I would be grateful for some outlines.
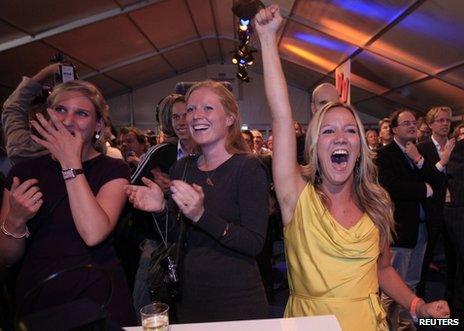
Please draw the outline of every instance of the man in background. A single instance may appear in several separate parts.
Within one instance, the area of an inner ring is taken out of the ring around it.
[[[390,129],[390,119],[388,118],[382,118],[384,119],[380,120],[378,125],[379,129],[379,139],[380,147],[388,145],[393,140],[393,136]]]
[[[327,103],[340,101],[339,94],[335,86],[329,83],[322,83],[316,87],[313,91],[311,99],[311,111],[313,115],[318,111],[322,109]]]

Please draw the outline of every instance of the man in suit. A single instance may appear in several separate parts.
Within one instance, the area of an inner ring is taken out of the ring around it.
[[[448,186],[450,194],[450,201],[445,208],[445,222],[447,230],[455,251],[457,264],[454,282],[454,292],[451,299],[450,304],[452,316],[460,319],[461,323],[464,321],[464,235],[464,147],[464,140],[457,142],[455,147],[451,154],[447,167],[448,182]]]
[[[423,207],[427,198],[432,196],[433,192],[431,185],[426,182],[423,174],[420,169],[429,167],[418,153],[413,143],[417,138],[416,118],[414,113],[407,109],[402,109],[393,113],[390,118],[390,125],[394,140],[389,144],[379,149],[377,156],[377,163],[379,171],[379,180],[381,184],[389,193],[395,207],[394,214],[396,235],[392,250],[392,265],[413,291],[419,282],[426,245],[425,211]],[[401,308],[385,295],[382,295],[382,302],[387,312],[387,319],[392,330],[415,330],[414,324],[408,311]],[[416,158],[412,158],[407,154],[416,155]]]
[[[422,279],[421,285],[419,288],[420,295],[424,293],[424,275],[429,271],[429,267],[433,260],[433,255],[435,247],[440,235],[443,235],[443,239],[447,266],[446,299],[450,298],[453,291],[453,281],[456,267],[454,251],[445,227],[444,211],[447,188],[447,181],[446,172],[447,164],[454,146],[454,140],[448,140],[448,136],[450,129],[452,110],[448,107],[433,107],[428,112],[426,116],[426,121],[432,131],[431,139],[418,145],[417,148],[421,155],[432,165],[432,177],[427,179],[431,182],[434,193],[432,197],[425,205],[427,217],[426,223],[428,236],[427,247],[423,262]]]

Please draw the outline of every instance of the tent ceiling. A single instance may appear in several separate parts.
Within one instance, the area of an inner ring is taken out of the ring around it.
[[[352,59],[352,101],[361,111],[381,118],[400,106],[407,106],[423,113],[432,105],[450,105],[456,114],[464,115],[464,7],[461,0],[278,0],[286,20],[279,37],[279,46],[285,72],[290,85],[309,91],[319,83],[332,80],[334,69],[348,59]],[[51,56],[58,51],[63,53],[77,66],[80,77],[96,83],[107,96],[113,96],[209,64],[230,62],[231,52],[237,44],[235,21],[231,8],[234,0],[82,0],[76,1],[42,0],[38,1],[0,1],[0,100],[4,100],[19,82],[22,75],[31,76],[48,63]],[[258,53],[256,64],[249,69],[262,73],[261,63]],[[253,45],[260,48],[255,39]]]

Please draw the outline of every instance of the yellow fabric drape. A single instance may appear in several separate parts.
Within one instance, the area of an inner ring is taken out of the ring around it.
[[[377,260],[379,256],[379,231],[366,213],[351,229],[344,228],[334,219],[325,207],[311,184],[308,184],[300,195],[292,220],[284,229],[285,246],[290,290],[290,295],[285,312],[285,317],[289,317],[334,314],[337,318],[343,331],[358,330],[387,330],[385,313],[381,307],[378,292]]]

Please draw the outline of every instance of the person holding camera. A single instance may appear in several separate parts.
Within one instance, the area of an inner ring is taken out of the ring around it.
[[[58,73],[61,63],[53,63],[40,70],[33,78],[23,77],[21,82],[15,90],[3,104],[2,120],[5,136],[5,147],[11,163],[15,164],[21,161],[47,154],[50,152],[31,139],[31,129],[28,121],[38,112],[43,111],[44,93],[43,89],[44,85],[48,79]]]
[[[219,82],[205,81],[192,86],[187,94],[187,124],[194,140],[202,150],[199,155],[185,157],[175,163],[171,169],[171,183],[167,201],[163,191],[156,183],[146,178],[141,179],[146,186],[127,185],[126,193],[136,208],[154,213],[160,231],[168,230],[172,238],[176,238],[182,221],[186,228],[182,266],[180,273],[181,300],[177,306],[178,321],[182,323],[267,318],[267,302],[255,257],[262,251],[266,234],[268,214],[267,205],[267,181],[264,166],[251,152],[242,136],[237,103],[232,93]],[[178,221],[176,209],[185,216]],[[168,271],[172,269],[172,264],[167,263]],[[171,283],[176,283],[174,278]]]
[[[70,81],[55,87],[46,104],[49,121],[39,112],[31,123],[39,135],[32,135],[31,139],[47,151],[47,155],[23,161],[13,166],[7,179],[1,211],[0,262],[6,265],[11,265],[22,261],[16,288],[17,315],[22,316],[82,298],[87,298],[105,306],[109,318],[117,324],[124,326],[135,324],[135,313],[131,304],[131,297],[119,261],[116,257],[112,243],[113,231],[126,199],[124,189],[130,175],[130,170],[123,160],[111,158],[98,152],[95,147],[100,143],[108,112],[108,105],[98,89],[90,83],[82,81]]]

